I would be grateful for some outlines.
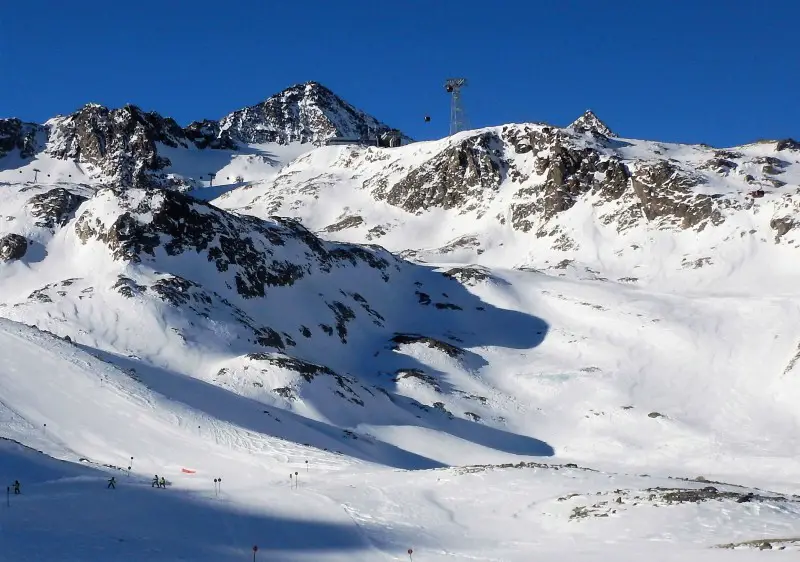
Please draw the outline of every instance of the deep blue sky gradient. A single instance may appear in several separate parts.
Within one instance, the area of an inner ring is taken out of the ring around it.
[[[763,138],[800,137],[800,0],[493,0],[137,0],[7,0],[0,8],[0,116],[41,122],[54,115],[68,113],[91,101],[118,108],[128,102],[171,116],[183,124],[202,118],[219,118],[233,110],[255,103],[295,83],[316,79],[351,103],[420,140],[447,134],[448,98],[441,85],[447,76],[464,75],[471,81],[463,94],[471,127],[540,120],[563,126],[590,107],[621,136],[669,141],[732,145]]]

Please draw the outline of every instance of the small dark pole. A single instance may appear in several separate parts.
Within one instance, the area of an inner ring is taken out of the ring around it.
[[[413,549],[408,549],[408,553],[410,561],[413,562],[412,553],[413,555]]]
[[[299,484],[299,480],[298,473],[297,471],[293,474],[295,474],[295,487],[297,488]]]
[[[307,474],[308,472],[308,460],[305,461],[305,462],[307,470]]]
[[[33,170],[35,175],[34,180],[34,184],[37,180],[38,176],[38,174],[41,170],[34,168]]]
[[[252,549],[253,551],[253,561],[255,562],[256,560],[256,554],[258,550],[258,546],[256,545],[254,545]]]
[[[218,482],[217,478],[214,478],[214,480],[215,496],[219,497],[218,496],[217,483]]]
[[[218,477],[217,481],[218,481],[219,491],[221,494],[221,486],[222,478],[220,477]]]
[[[290,488],[293,487],[293,476],[290,472]]]
[[[201,426],[199,425],[197,426],[198,432],[198,436],[201,436]]]

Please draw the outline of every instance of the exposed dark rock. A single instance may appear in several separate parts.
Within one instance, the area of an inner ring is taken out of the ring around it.
[[[0,237],[0,260],[5,261],[18,260],[24,257],[27,251],[28,245],[28,240],[20,235],[11,233],[4,236]]]
[[[187,303],[193,299],[201,299],[206,302],[210,302],[207,296],[203,297],[197,297],[199,296],[190,289],[196,289],[202,295],[202,287],[198,284],[178,276],[172,276],[157,280],[150,288],[163,300],[175,306],[179,306]]]
[[[30,158],[41,148],[37,142],[37,134],[43,132],[42,127],[36,124],[23,122],[18,119],[13,118],[11,119],[0,119],[0,159],[13,151],[18,150],[21,158],[25,159]]]
[[[357,265],[365,263],[382,271],[382,278],[388,281],[388,251],[371,251],[366,247],[341,245],[328,253],[320,240],[295,221],[283,220],[277,223],[231,214],[176,192],[150,189],[138,192],[134,203],[123,191],[108,189],[98,195],[100,199],[117,199],[120,209],[116,217],[108,219],[95,216],[91,208],[82,214],[76,222],[75,230],[81,240],[98,239],[107,245],[115,258],[136,263],[146,256],[155,256],[156,249],[160,247],[170,256],[188,252],[204,254],[220,273],[230,271],[238,293],[245,298],[262,297],[269,286],[289,286],[315,269],[326,272],[342,262]],[[274,258],[274,247],[284,245],[293,238],[306,246],[308,261],[300,264]],[[344,310],[338,310],[339,317],[347,316]]]
[[[31,215],[39,219],[35,224],[40,227],[53,228],[66,225],[83,202],[87,200],[85,197],[73,193],[63,188],[56,188],[34,196],[26,203],[30,209]]]
[[[252,353],[247,355],[248,359],[255,362],[265,362],[271,365],[298,373],[306,382],[311,382],[320,376],[328,376],[333,378],[341,390],[334,391],[336,394],[349,401],[362,406],[365,404],[357,392],[352,387],[357,383],[353,378],[341,375],[326,366],[314,364],[300,359],[281,354]],[[342,393],[342,391],[346,392],[348,396]]]
[[[398,333],[390,339],[396,345],[391,349],[398,349],[399,345],[418,343],[425,343],[429,348],[437,349],[445,353],[451,357],[459,357],[465,352],[460,348],[434,338],[417,334],[410,334]]]
[[[260,103],[234,112],[220,121],[220,128],[235,140],[250,143],[273,143],[286,144],[293,142],[321,144],[326,140],[335,137],[356,139],[374,137],[377,131],[390,130],[388,126],[358,110],[337,96],[327,88],[316,82],[309,82],[290,87]]]
[[[721,224],[725,219],[710,196],[692,192],[691,188],[699,184],[700,179],[676,167],[671,161],[662,161],[640,168],[633,177],[633,187],[641,202],[642,210],[649,221],[659,219],[677,225],[684,229],[695,227],[708,220],[715,225]]]
[[[617,136],[606,124],[601,121],[593,111],[587,110],[584,114],[568,126],[578,131],[583,132],[587,132],[591,131],[599,134],[605,137],[615,137]]]
[[[263,327],[255,330],[256,338],[256,343],[264,347],[272,347],[281,350],[285,349],[285,345],[280,335],[277,331],[267,327]]]
[[[222,149],[233,150],[237,149],[237,144],[231,137],[228,131],[221,131],[218,121],[204,120],[199,122],[194,122],[185,128],[184,133],[187,139],[193,143],[199,148]]]
[[[398,382],[402,380],[411,378],[419,380],[429,385],[437,392],[441,392],[441,388],[435,378],[427,374],[420,369],[412,368],[408,369],[401,369],[397,370],[393,379],[393,382]]]
[[[777,142],[776,149],[778,151],[787,150],[791,150],[800,151],[800,142],[797,141],[791,138],[787,138],[789,139],[784,139]]]
[[[146,289],[146,287],[138,284],[131,279],[124,276],[119,276],[117,281],[112,288],[117,290],[117,292],[126,297],[131,298],[137,295],[141,295]]]
[[[323,232],[331,233],[340,231],[349,228],[353,228],[363,224],[364,220],[361,216],[356,215],[344,218],[322,229]]]
[[[337,333],[342,343],[347,343],[347,331],[346,324],[355,318],[355,315],[351,308],[338,301],[334,301],[333,303],[328,303],[328,307],[334,314],[336,321],[335,325]]]
[[[738,164],[730,160],[723,158],[717,157],[709,160],[700,165],[699,168],[704,169],[709,169],[719,174],[725,175],[738,167]]]
[[[463,267],[456,267],[443,272],[443,275],[466,285],[474,285],[480,282],[492,280],[493,278],[489,269],[481,266],[465,266]]]
[[[782,236],[788,233],[797,226],[797,222],[790,217],[782,217],[780,218],[775,218],[770,221],[770,227],[777,232],[776,233],[775,241],[778,242]]]
[[[372,194],[380,200],[384,200],[409,212],[418,212],[436,207],[447,209],[459,208],[463,212],[473,211],[485,200],[489,199],[498,188],[503,178],[506,165],[502,157],[501,141],[495,133],[482,133],[453,145],[436,156],[415,168],[398,182],[390,186],[380,183],[374,184],[367,183],[366,187],[375,187]]]
[[[50,135],[47,152],[55,158],[72,160],[95,167],[112,183],[126,187],[140,187],[160,184],[151,173],[161,170],[170,164],[169,160],[157,154],[157,142],[172,147],[188,147],[188,142],[181,127],[172,118],[165,118],[153,112],[145,112],[133,105],[112,110],[96,104],[88,104],[73,114],[51,120]]]

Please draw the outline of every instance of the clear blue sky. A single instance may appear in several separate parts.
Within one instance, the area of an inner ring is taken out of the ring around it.
[[[56,114],[70,113],[90,100],[116,108],[129,102],[173,117],[182,124],[201,118],[218,118],[235,109],[258,102],[292,84],[312,80],[323,83],[352,104],[421,140],[447,134],[448,98],[441,85],[447,76],[464,75],[471,81],[463,94],[471,126],[541,120],[563,126],[590,107],[621,136],[728,146],[761,138],[800,137],[800,1],[796,0],[462,0],[142,0],[8,0],[0,9],[0,115],[40,122]]]

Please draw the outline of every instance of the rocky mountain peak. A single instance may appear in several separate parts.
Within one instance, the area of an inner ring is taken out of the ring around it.
[[[272,143],[287,144],[293,142],[321,144],[328,139],[336,137],[347,138],[360,138],[371,136],[370,131],[390,129],[390,127],[346,102],[320,83],[311,81],[292,86],[258,104],[234,112],[220,120],[221,131],[226,132],[234,139],[247,143]]]
[[[617,135],[590,109],[588,109],[577,119],[570,124],[569,128],[584,132],[589,131],[594,131],[607,137],[616,137]]]

